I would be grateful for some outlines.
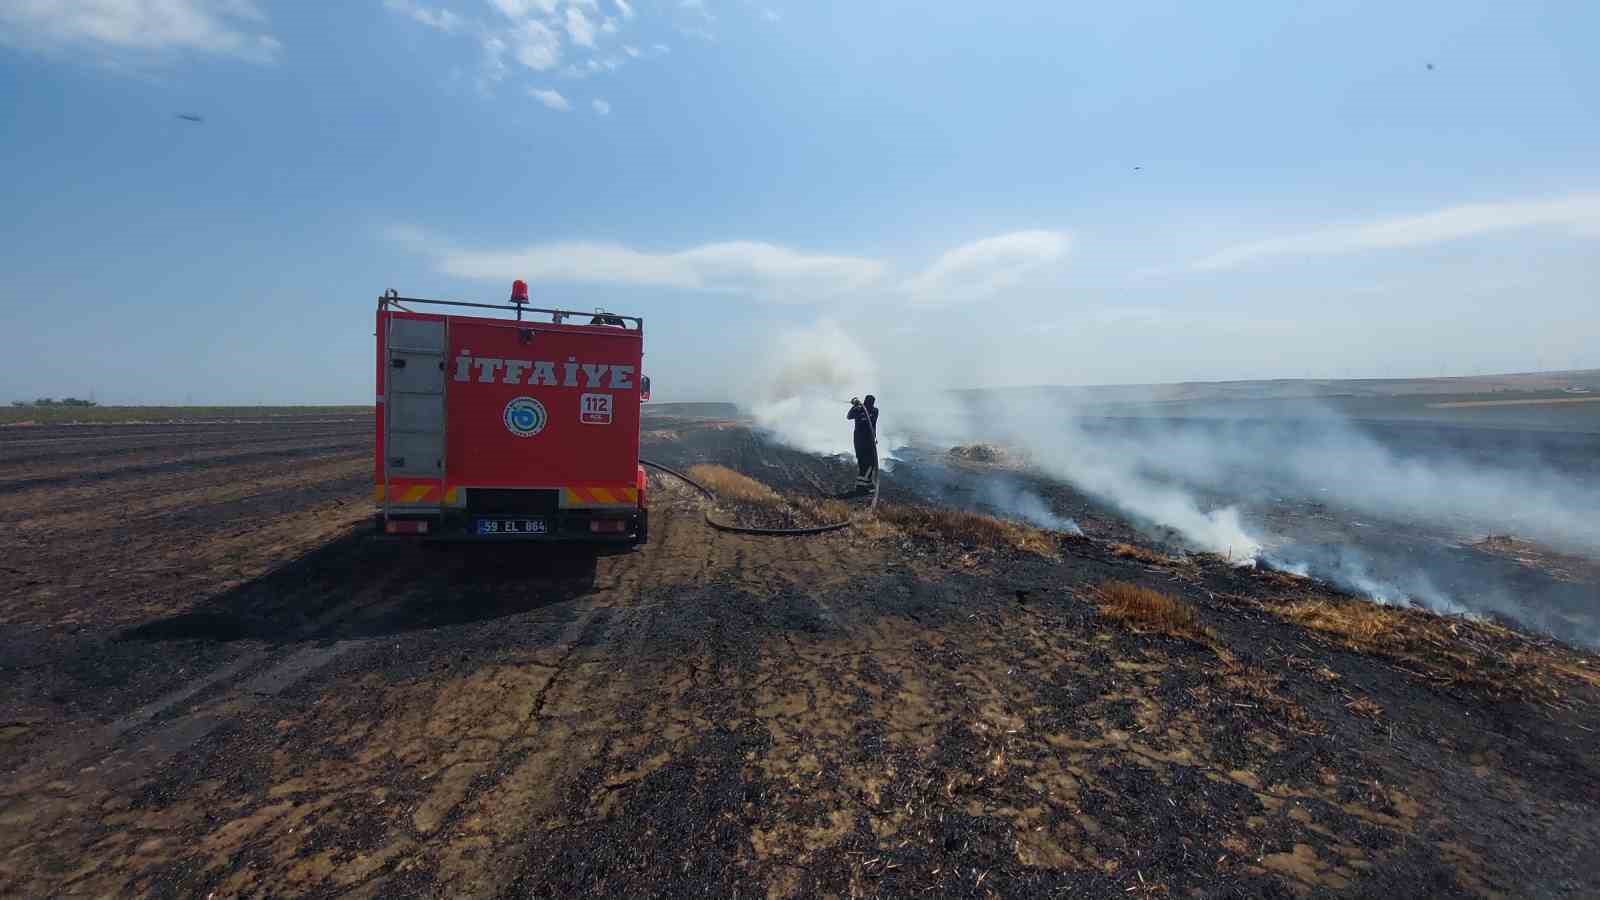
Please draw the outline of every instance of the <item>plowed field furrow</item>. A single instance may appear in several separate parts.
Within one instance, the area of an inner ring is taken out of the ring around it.
[[[24,453],[12,452],[9,447],[0,446],[0,482],[41,475],[62,474],[176,459],[188,454],[204,455],[245,445],[259,450],[280,446],[307,446],[318,442],[362,440],[371,445],[373,428],[367,426],[302,432],[289,431],[253,436],[198,437],[179,443],[160,437],[141,442],[126,441],[113,446],[95,447],[91,453],[75,443],[62,441],[53,449]]]
[[[245,439],[266,435],[307,432],[332,428],[371,429],[371,416],[322,419],[293,419],[278,421],[243,422],[202,422],[183,425],[166,424],[146,425],[86,425],[7,427],[0,428],[0,459],[14,449],[49,447],[81,447],[97,451],[102,446],[114,448],[126,445],[136,446],[158,442],[178,445],[209,436],[221,436]]]
[[[135,462],[130,460],[51,472],[12,478],[0,478],[0,496],[34,490],[120,481],[170,473],[190,473],[209,468],[245,465],[256,462],[280,460],[288,461],[323,456],[369,451],[373,444],[369,439],[312,441],[274,448],[236,448],[201,454],[185,454],[173,459]]]
[[[0,522],[18,522],[18,528],[55,527],[72,521],[82,525],[111,520],[130,520],[191,506],[208,504],[310,479],[326,478],[333,469],[343,478],[366,466],[370,486],[371,457],[364,451],[334,450],[297,458],[272,457],[265,461],[251,461],[230,466],[209,466],[197,471],[182,470],[113,481],[20,491],[7,497],[0,509]]]
[[[0,604],[0,623],[46,625],[56,627],[129,624],[179,612],[193,601],[257,577],[298,550],[314,548],[338,532],[368,521],[371,513],[365,504],[338,499],[349,494],[349,482],[330,481],[319,485],[326,499],[317,502],[318,484],[299,486],[193,512],[213,519],[212,523],[175,521],[161,527],[129,534],[112,527],[97,530],[104,543],[67,545],[57,538],[37,538],[15,548],[13,586]]]

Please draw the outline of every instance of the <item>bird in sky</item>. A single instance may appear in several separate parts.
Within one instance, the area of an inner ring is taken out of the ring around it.
[[[176,118],[195,123],[203,123],[204,119],[201,115],[183,113],[176,115]]]

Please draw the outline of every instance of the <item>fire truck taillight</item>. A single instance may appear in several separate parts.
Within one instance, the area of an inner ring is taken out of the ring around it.
[[[511,289],[510,302],[515,303],[526,303],[529,301],[527,285],[524,281],[519,279],[514,281]]]
[[[388,520],[385,525],[385,531],[389,534],[428,534],[429,524],[426,520]]]
[[[595,519],[590,522],[591,533],[621,533],[625,532],[627,524],[624,519]]]

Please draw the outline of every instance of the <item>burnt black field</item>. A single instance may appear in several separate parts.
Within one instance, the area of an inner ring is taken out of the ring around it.
[[[0,435],[0,896],[984,897],[1597,896],[1600,837],[1600,657],[1511,629],[1352,602],[1317,583],[1209,557],[1163,554],[1177,540],[1067,485],[1008,464],[959,464],[941,447],[895,466],[874,516],[861,496],[847,502],[857,527],[799,539],[730,534],[706,527],[704,498],[664,475],[651,476],[651,541],[637,551],[604,554],[513,546],[428,548],[380,539],[372,530],[370,413],[316,421],[195,421],[155,426],[19,426]],[[854,466],[774,443],[717,407],[655,408],[641,453],[675,468],[718,464],[764,484],[798,507],[849,486]],[[1088,538],[1009,527],[912,502],[940,490],[971,506],[993,485],[1018,488],[1081,524]],[[1363,547],[1367,520],[1254,491],[1247,512],[1301,515],[1281,532],[1319,535],[1333,548]],[[1108,615],[1100,600],[1112,583],[1139,585],[1194,616],[1194,628],[1177,631]],[[1430,531],[1394,527],[1394,546],[1447,546]],[[1520,567],[1533,550],[1508,538],[1487,555]]]

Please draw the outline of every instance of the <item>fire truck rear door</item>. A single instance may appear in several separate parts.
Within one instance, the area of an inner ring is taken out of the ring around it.
[[[393,477],[443,478],[444,470],[445,438],[444,372],[445,324],[444,319],[415,319],[396,316],[389,319],[387,331],[387,368],[385,459],[387,473]]]

